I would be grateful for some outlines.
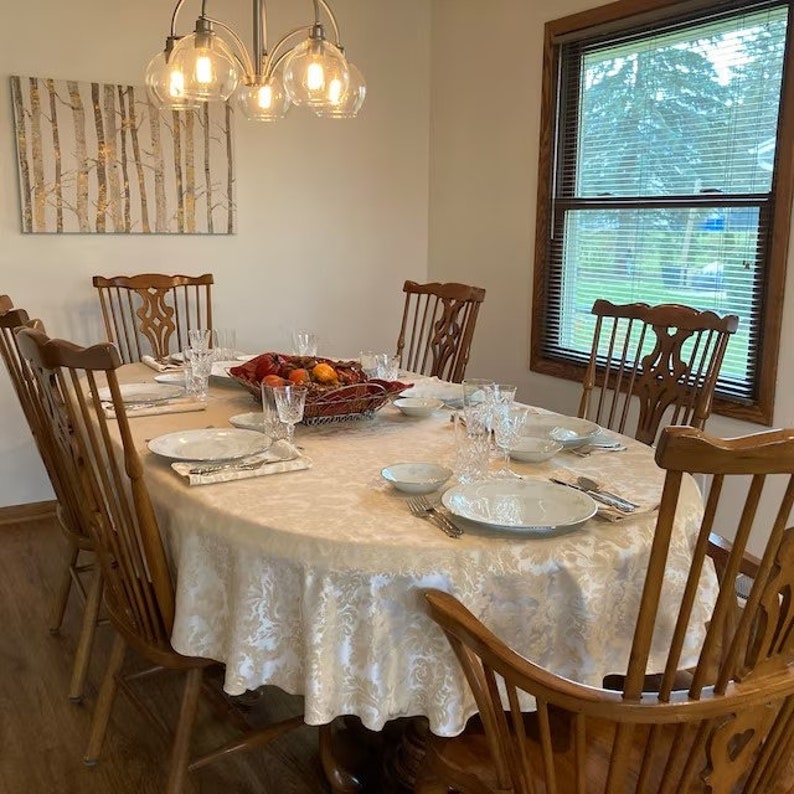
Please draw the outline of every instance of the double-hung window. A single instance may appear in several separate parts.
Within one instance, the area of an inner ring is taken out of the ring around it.
[[[683,0],[626,0],[549,23],[546,27],[531,366],[536,371],[579,380],[590,350],[594,321],[589,309],[598,297],[617,303],[678,303],[740,317],[739,329],[729,343],[717,388],[716,411],[751,421],[771,423],[779,343],[791,207],[794,146],[794,81],[788,72],[794,64],[789,36],[791,3],[778,0]]]

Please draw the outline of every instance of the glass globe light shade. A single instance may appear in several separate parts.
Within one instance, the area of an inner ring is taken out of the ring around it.
[[[348,61],[349,77],[348,87],[346,93],[341,93],[341,86],[333,81],[329,85],[326,94],[327,103],[322,106],[315,107],[314,112],[318,117],[327,118],[354,118],[362,107],[366,94],[366,84],[363,76],[360,71],[352,62]]]
[[[329,90],[341,97],[347,92],[349,81],[349,68],[344,54],[334,45],[320,37],[311,37],[295,47],[286,61],[284,72],[284,87],[292,103],[299,106],[304,105],[314,108],[327,105]]]
[[[234,91],[240,78],[236,60],[229,46],[213,32],[209,31],[193,33],[183,38],[176,44],[169,60],[173,69],[179,69],[184,76],[184,95],[189,99],[200,101],[225,101]]]
[[[196,101],[188,98],[184,94],[184,75],[179,69],[174,67],[171,59],[166,60],[166,53],[162,50],[150,60],[145,73],[145,83],[150,97],[156,106],[161,108],[173,110],[185,110],[194,109],[197,105]]]
[[[237,90],[236,99],[238,106],[247,119],[255,121],[274,122],[284,117],[290,106],[290,101],[284,89],[279,75],[275,74],[266,80],[260,77],[258,81],[247,82]]]

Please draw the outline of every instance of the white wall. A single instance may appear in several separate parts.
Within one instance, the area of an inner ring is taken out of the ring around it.
[[[91,285],[91,276],[152,271],[195,274],[213,272],[215,324],[237,328],[239,348],[254,352],[285,347],[292,326],[317,328],[327,352],[348,356],[363,348],[391,347],[395,342],[402,304],[401,284],[405,278],[424,280],[427,274],[428,219],[430,7],[425,0],[334,0],[346,50],[367,78],[369,93],[360,117],[354,121],[320,120],[297,108],[277,126],[259,125],[236,118],[238,234],[231,236],[22,235],[8,77],[12,74],[140,85],[147,61],[164,44],[173,4],[157,0],[113,4],[102,0],[32,0],[24,4],[1,0],[8,20],[0,35],[0,289],[33,316],[42,318],[51,334],[87,343],[101,338],[98,304]],[[5,371],[0,369],[0,506],[50,498],[51,493]],[[310,1],[271,0],[269,4],[271,38],[309,19]],[[226,20],[250,41],[250,1],[209,2],[210,13]],[[189,32],[200,5],[195,0],[184,5],[179,32]]]
[[[576,413],[580,388],[572,382],[534,373],[528,370],[542,67],[543,29],[547,21],[602,4],[578,0],[558,0],[553,4],[511,0],[436,0],[433,9],[431,52],[432,89],[431,94],[430,277],[435,280],[458,280],[487,288],[487,296],[480,313],[468,373],[518,383],[520,399],[565,413]],[[774,419],[776,425],[794,426],[794,301],[788,300],[785,307]],[[713,415],[708,430],[724,437],[756,432],[765,428]],[[789,266],[786,293],[790,294],[794,284],[794,267]]]

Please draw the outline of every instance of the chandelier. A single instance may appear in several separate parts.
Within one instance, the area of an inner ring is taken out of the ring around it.
[[[318,117],[351,118],[356,116],[365,99],[366,85],[361,72],[346,58],[335,16],[326,0],[313,0],[314,18],[312,23],[287,31],[270,50],[267,43],[267,17],[265,0],[253,0],[253,49],[250,55],[239,35],[227,24],[207,14],[207,0],[202,0],[200,15],[196,21],[194,33],[184,36],[176,36],[177,17],[185,0],[178,0],[172,14],[170,34],[166,40],[165,49],[153,57],[146,69],[146,86],[151,98],[159,107],[170,110],[194,109],[204,102],[225,101],[234,95],[237,106],[248,119],[273,123],[284,116],[291,105],[309,107]],[[326,38],[323,11],[333,33],[333,42]]]

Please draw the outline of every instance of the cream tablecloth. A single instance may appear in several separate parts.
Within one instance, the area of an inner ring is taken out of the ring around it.
[[[573,679],[597,685],[606,673],[624,671],[656,513],[613,524],[593,519],[574,532],[555,538],[526,537],[473,527],[457,541],[409,514],[403,497],[378,476],[383,466],[400,461],[453,462],[453,430],[445,409],[426,419],[409,419],[388,405],[373,419],[333,426],[298,428],[296,439],[314,463],[309,470],[215,485],[188,487],[164,460],[148,452],[144,441],[164,432],[207,426],[224,427],[230,415],[255,410],[249,395],[232,384],[212,387],[207,412],[133,418],[132,426],[144,458],[146,477],[176,573],[177,604],[172,643],[179,653],[213,658],[226,664],[225,690],[235,695],[268,683],[305,696],[305,719],[318,725],[344,714],[357,715],[371,730],[401,716],[426,715],[434,734],[456,735],[476,708],[444,636],[422,609],[421,589],[430,586],[451,591],[504,640],[531,659]],[[638,502],[658,502],[663,478],[648,447],[628,440],[628,450],[579,458],[565,451],[545,465],[514,464],[516,471],[540,476],[564,466],[604,480]],[[690,536],[700,515],[701,499],[694,480],[685,480],[651,661],[661,665],[690,554]],[[151,380],[151,371],[139,364],[122,369],[124,381]],[[704,578],[703,604],[715,597],[712,571]],[[693,649],[700,641],[703,610],[690,637]]]

